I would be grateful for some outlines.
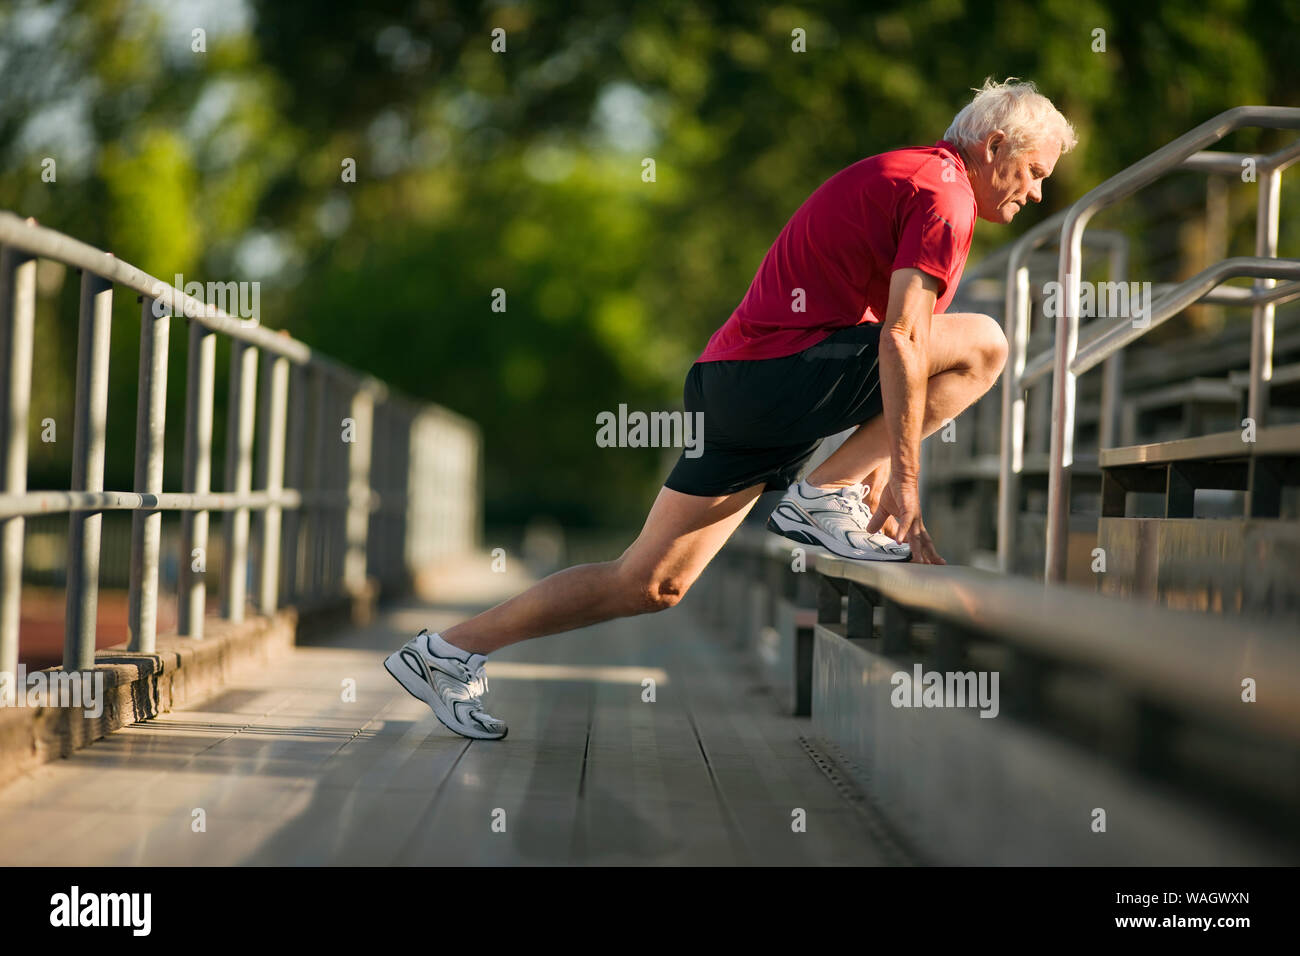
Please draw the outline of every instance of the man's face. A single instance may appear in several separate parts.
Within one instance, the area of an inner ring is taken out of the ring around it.
[[[1026,203],[1041,201],[1041,184],[1053,171],[1060,154],[1060,143],[1036,144],[1028,150],[1013,155],[1002,131],[995,131],[976,147],[971,178],[979,217],[995,223],[1009,223]]]

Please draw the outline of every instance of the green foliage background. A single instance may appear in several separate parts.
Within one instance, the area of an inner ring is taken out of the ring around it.
[[[0,207],[35,218],[166,278],[263,281],[262,320],[420,396],[475,418],[485,429],[488,521],[505,525],[547,513],[572,526],[635,527],[665,470],[658,451],[597,449],[594,416],[603,409],[676,407],[688,365],[741,298],[766,248],[801,200],[836,170],[877,151],[936,140],[984,76],[1033,78],[1073,121],[1082,141],[1046,186],[1044,204],[1007,229],[981,224],[972,260],[1188,128],[1235,104],[1300,105],[1300,4],[1215,0],[1141,4],[1092,0],[924,0],[912,3],[550,2],[473,3],[442,0],[183,2],[70,0],[0,5]],[[77,278],[44,269],[33,418],[53,417],[70,436]],[[107,488],[130,488],[139,307],[119,294],[115,315]],[[66,487],[68,442],[40,445],[33,425],[33,487]],[[173,320],[171,421],[183,415],[184,321]],[[1281,135],[1242,132],[1225,145],[1240,150],[1280,145]],[[1250,243],[1250,195],[1234,205],[1234,242]],[[168,453],[169,488],[179,476],[181,435],[173,428]],[[507,312],[491,312],[491,289],[506,289]],[[41,181],[43,158],[57,160],[57,182]],[[506,53],[491,52],[492,29],[506,30]],[[791,52],[793,29],[806,30],[807,53]],[[207,52],[192,52],[193,28],[206,29]],[[656,160],[656,183],[641,181],[643,158]],[[356,160],[357,182],[340,181],[344,159]],[[1284,211],[1283,238],[1297,210],[1293,188]],[[1106,52],[1093,51],[1095,29],[1105,30]]]

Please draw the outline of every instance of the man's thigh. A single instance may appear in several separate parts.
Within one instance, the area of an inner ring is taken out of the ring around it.
[[[990,316],[974,313],[941,313],[932,316],[928,347],[930,366],[929,375],[933,376],[949,370],[960,370],[980,367],[981,357],[991,342],[1003,336],[1001,328]]]
[[[695,580],[742,521],[762,492],[763,484],[757,484],[738,492],[720,497],[707,497],[684,494],[665,487],[661,489],[638,537],[619,559],[620,571],[639,581],[672,584],[684,592]]]

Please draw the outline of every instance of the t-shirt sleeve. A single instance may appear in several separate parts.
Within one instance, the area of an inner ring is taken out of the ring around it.
[[[899,210],[900,224],[897,251],[891,269],[916,268],[938,279],[941,284],[937,295],[942,296],[954,274],[962,263],[973,223],[969,222],[969,215],[951,195],[921,186],[915,186],[912,195],[902,202]]]

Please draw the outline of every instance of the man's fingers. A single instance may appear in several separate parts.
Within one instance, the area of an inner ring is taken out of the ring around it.
[[[897,535],[893,537],[898,542],[909,541],[913,534],[912,530],[915,526],[915,519],[912,515],[905,514],[897,516]]]
[[[873,512],[870,520],[867,526],[867,533],[873,533],[879,531],[885,522],[890,516],[887,510],[882,507]]]
[[[914,554],[918,545],[925,564],[943,565],[947,563],[939,556],[931,538],[923,528],[916,535],[917,546],[914,546]]]

